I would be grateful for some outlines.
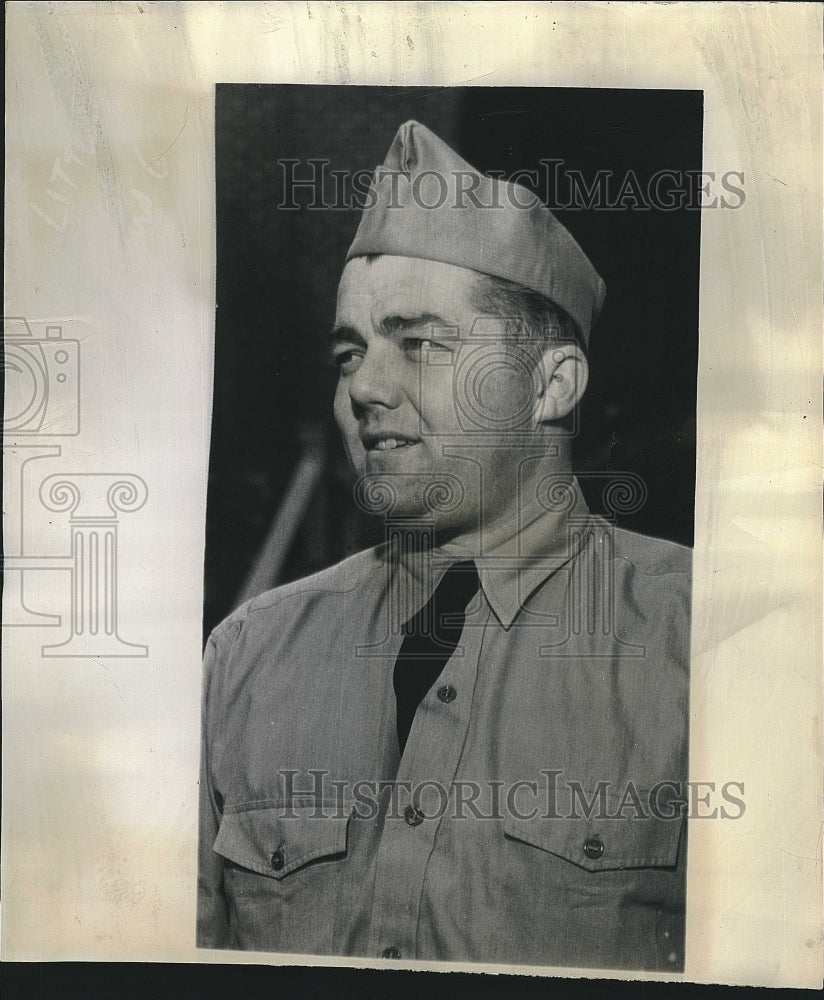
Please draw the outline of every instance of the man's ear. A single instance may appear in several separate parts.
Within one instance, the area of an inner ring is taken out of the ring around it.
[[[579,402],[586,388],[588,380],[588,364],[585,356],[576,344],[551,344],[543,352],[540,363],[542,390],[536,402],[535,417],[537,424],[556,422],[567,416]]]

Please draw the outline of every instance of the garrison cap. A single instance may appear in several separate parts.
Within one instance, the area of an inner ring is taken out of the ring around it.
[[[573,318],[586,344],[603,305],[605,284],[573,237],[535,195],[523,187],[481,174],[423,125],[410,120],[399,128],[382,165],[377,166],[356,235],[345,259],[382,254],[439,261],[512,281],[547,296]]]

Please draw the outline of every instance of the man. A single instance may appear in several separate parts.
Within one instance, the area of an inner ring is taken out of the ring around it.
[[[339,374],[334,410],[355,473],[359,503],[386,516],[386,542],[322,573],[264,594],[238,609],[210,636],[205,667],[198,944],[207,947],[414,959],[669,970],[683,969],[686,839],[682,805],[686,768],[690,558],[682,547],[625,532],[588,511],[570,467],[576,408],[587,384],[587,339],[603,304],[604,284],[570,234],[524,189],[479,175],[427,129],[411,121],[401,127],[376,178],[340,282],[331,351]]]

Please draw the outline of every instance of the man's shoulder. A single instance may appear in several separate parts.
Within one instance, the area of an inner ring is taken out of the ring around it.
[[[692,549],[686,546],[666,539],[645,535],[622,528],[613,528],[615,558],[630,563],[637,572],[647,577],[680,577],[689,583],[692,573]]]
[[[688,671],[692,597],[692,549],[675,542],[611,526],[603,541],[609,539],[611,560],[608,582],[613,594],[616,633],[631,643],[651,644],[650,648],[666,651],[669,661]]]
[[[619,593],[624,595],[624,603],[642,610],[644,614],[653,619],[663,614],[671,620],[683,619],[685,629],[690,617],[692,586],[692,549],[675,542],[610,526],[610,532],[615,584]]]
[[[271,589],[244,602],[213,629],[211,638],[219,640],[229,633],[236,632],[242,624],[262,616],[269,618],[280,613],[290,615],[298,612],[299,608],[310,602],[340,599],[343,595],[360,592],[381,580],[380,571],[385,565],[385,546],[378,546],[355,554],[336,564],[311,575]]]

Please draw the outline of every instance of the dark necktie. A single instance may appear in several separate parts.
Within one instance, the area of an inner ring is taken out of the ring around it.
[[[418,706],[437,679],[459,642],[466,618],[466,609],[479,587],[479,578],[474,562],[467,561],[455,564],[449,568],[430,599],[403,627],[405,635],[394,669],[394,687],[397,703],[397,728],[400,751],[402,756]]]

